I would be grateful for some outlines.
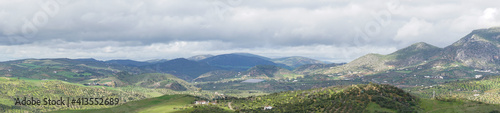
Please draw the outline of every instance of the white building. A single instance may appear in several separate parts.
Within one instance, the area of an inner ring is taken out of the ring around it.
[[[272,106],[266,106],[265,105],[264,110],[271,110],[272,108]]]
[[[200,104],[205,105],[209,103],[210,102],[204,101],[195,101],[195,104],[198,105]]]

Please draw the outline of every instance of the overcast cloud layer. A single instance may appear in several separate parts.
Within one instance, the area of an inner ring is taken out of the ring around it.
[[[500,1],[496,0],[376,0],[236,0],[152,0],[144,1],[122,0],[75,0],[71,1],[43,0],[2,0],[0,6],[0,61],[28,58],[94,58],[102,60],[119,59],[147,60],[154,59],[170,59],[201,54],[220,54],[236,52],[246,52],[274,58],[288,56],[303,56],[331,62],[348,62],[367,53],[387,54],[417,42],[426,42],[440,47],[444,47],[451,44],[475,29],[486,28],[500,26]]]

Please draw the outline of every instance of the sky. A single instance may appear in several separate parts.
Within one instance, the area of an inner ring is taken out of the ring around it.
[[[469,33],[473,30],[500,26],[500,1],[496,0],[345,0],[188,0],[70,0],[1,0],[0,5],[0,61],[4,61],[29,58],[94,58],[100,60],[123,59],[129,59],[142,61],[154,59],[164,59],[185,58],[202,54],[210,54],[214,55],[241,52],[251,53],[272,58],[291,56],[302,56],[330,62],[348,62],[369,53],[388,54],[417,42],[425,42],[440,47],[446,47]]]

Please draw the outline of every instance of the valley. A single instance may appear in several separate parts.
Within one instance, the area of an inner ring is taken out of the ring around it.
[[[44,59],[24,59],[0,62],[0,112],[56,112],[61,113],[84,112],[242,112],[496,112],[500,111],[500,57],[500,28],[477,29],[449,46],[441,48],[422,42],[413,44],[407,47],[386,55],[376,54],[369,54],[356,59],[348,63],[327,63],[309,58],[296,56],[279,58],[269,58],[248,53],[235,53],[216,55],[200,55],[187,58],[180,58],[168,60],[163,59],[147,61],[117,60],[102,61],[94,59],[70,59],[66,58]],[[45,106],[32,106],[14,105],[14,99],[23,97],[46,98],[73,97],[100,98],[119,98],[121,104],[114,106],[91,105]],[[193,105],[195,101],[212,101],[214,105]]]

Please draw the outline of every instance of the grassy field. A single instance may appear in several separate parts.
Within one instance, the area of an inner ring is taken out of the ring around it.
[[[190,105],[194,102],[196,98],[194,96],[186,95],[166,95],[160,97],[152,98],[136,101],[131,102],[114,107],[110,108],[99,109],[85,110],[69,110],[59,111],[49,112],[52,113],[88,113],[92,112],[107,113],[123,113],[127,112],[152,113],[164,113],[180,111],[182,110],[176,108],[182,108]]]
[[[419,104],[425,113],[487,113],[497,110],[495,111],[500,111],[500,105],[486,104],[480,102],[460,101],[449,101],[451,102],[442,101],[427,99],[421,99],[421,100]]]
[[[381,112],[396,113],[397,111],[391,109],[383,108],[379,105],[373,102],[372,102],[368,104],[366,108],[366,111],[372,113]]]

